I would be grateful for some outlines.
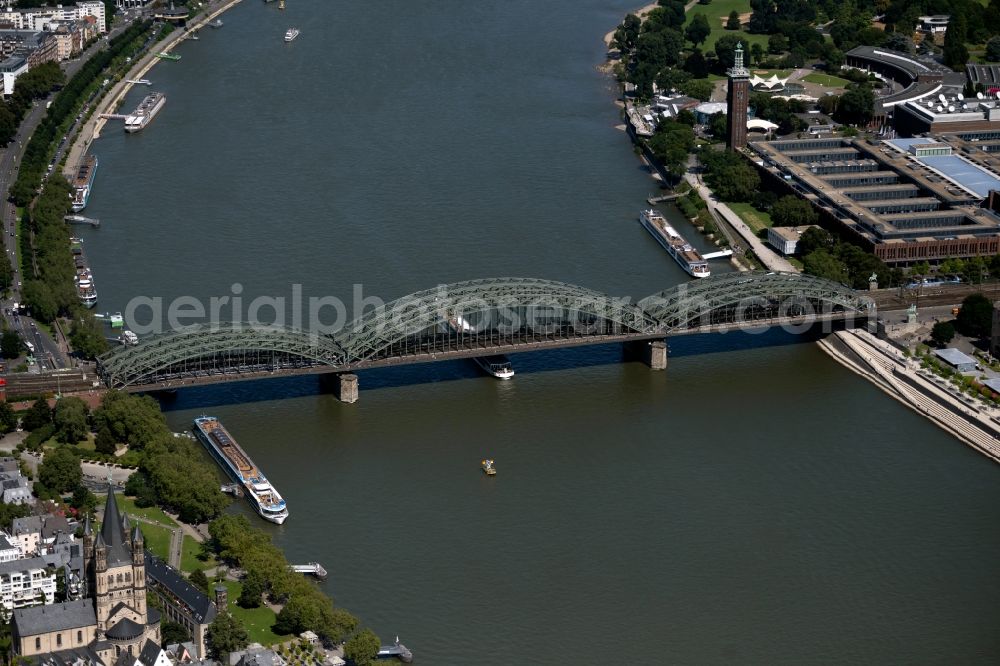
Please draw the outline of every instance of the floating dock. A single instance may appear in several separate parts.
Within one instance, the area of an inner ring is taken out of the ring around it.
[[[413,659],[412,652],[404,645],[400,643],[397,635],[394,645],[382,645],[376,656],[378,658],[396,658],[405,663],[411,663]]]

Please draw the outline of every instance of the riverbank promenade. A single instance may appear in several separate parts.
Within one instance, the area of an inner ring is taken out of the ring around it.
[[[1000,462],[1000,410],[983,405],[957,392],[945,380],[922,368],[918,360],[904,356],[900,350],[862,329],[837,332],[818,343],[824,351],[847,368],[864,377],[900,402],[928,418],[937,425],[996,462]]]

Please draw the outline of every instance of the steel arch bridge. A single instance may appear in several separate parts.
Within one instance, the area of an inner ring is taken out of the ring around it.
[[[415,292],[365,314],[333,334],[316,334],[279,326],[239,323],[202,325],[148,338],[135,346],[115,349],[98,358],[97,372],[107,387],[142,390],[295,374],[353,371],[357,369],[579,345],[662,339],[671,335],[723,330],[744,326],[763,326],[865,315],[874,307],[865,295],[835,282],[797,273],[730,273],[686,283],[648,297],[636,303],[585,288],[554,281],[523,278],[504,278],[467,281]]]

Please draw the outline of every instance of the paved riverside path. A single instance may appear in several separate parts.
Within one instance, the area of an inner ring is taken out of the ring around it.
[[[683,177],[689,184],[696,189],[706,203],[713,216],[721,216],[729,226],[735,230],[752,250],[759,261],[770,271],[791,272],[800,272],[789,261],[766,246],[742,220],[738,215],[725,204],[717,200],[712,192],[702,181],[700,175],[689,172]]]
[[[836,339],[855,354],[857,358],[848,357],[827,340],[820,340],[820,346],[839,362],[879,386],[891,396],[930,419],[940,427],[996,462],[1000,462],[1000,425],[992,415],[997,410],[986,406],[971,405],[950,389],[946,390],[936,384],[932,373],[921,368],[918,360],[905,358],[901,352],[888,343],[863,330],[835,332]]]

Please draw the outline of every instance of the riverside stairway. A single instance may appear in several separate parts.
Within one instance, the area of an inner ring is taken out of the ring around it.
[[[911,368],[911,361],[890,345],[865,330],[835,333],[836,339],[854,354],[854,359],[837,352],[827,340],[821,341],[821,345],[840,362],[879,385],[899,401],[931,419],[940,427],[995,461],[1000,463],[1000,429],[996,420],[975,406],[968,405],[960,398],[935,384],[935,376],[928,372]]]

